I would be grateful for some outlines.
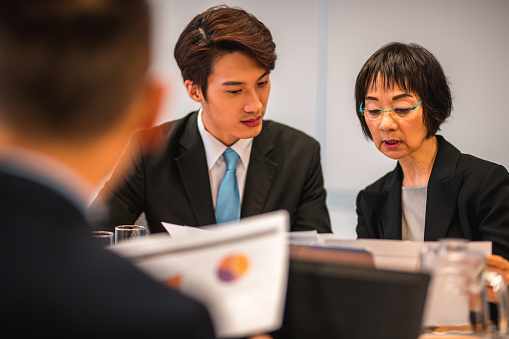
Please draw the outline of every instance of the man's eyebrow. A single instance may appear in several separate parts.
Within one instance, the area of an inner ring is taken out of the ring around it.
[[[227,81],[222,83],[223,86],[233,86],[240,85],[244,85],[247,83],[240,81]],[[258,79],[259,80],[263,78],[269,74],[270,74],[270,71],[267,71],[261,75]]]
[[[244,85],[245,83],[246,82],[236,81],[227,81],[222,83],[223,86],[227,86]]]
[[[266,76],[270,74],[270,71],[268,70],[257,79],[260,80]]]

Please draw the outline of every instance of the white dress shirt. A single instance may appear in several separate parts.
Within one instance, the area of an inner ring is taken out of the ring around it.
[[[202,119],[202,109],[200,109],[198,115],[198,129],[204,144],[209,173],[212,197],[214,209],[215,210],[219,188],[226,171],[226,164],[222,156],[223,153],[228,147],[221,142],[205,129]],[[236,174],[238,183],[239,193],[241,204],[243,200],[243,195],[253,140],[253,138],[247,139],[240,139],[229,147],[236,151],[240,158],[237,164]]]

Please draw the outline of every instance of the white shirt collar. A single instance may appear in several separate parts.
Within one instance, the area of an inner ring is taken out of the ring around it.
[[[202,118],[202,108],[200,108],[197,119],[198,129],[204,144],[209,172],[228,147],[221,142],[205,129]],[[239,154],[242,166],[246,169],[248,168],[253,139],[252,137],[248,139],[240,139],[229,147],[236,151]]]

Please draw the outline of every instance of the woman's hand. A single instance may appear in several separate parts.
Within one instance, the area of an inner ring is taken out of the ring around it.
[[[509,282],[509,261],[500,256],[496,255],[489,255],[487,258],[487,262],[488,270],[494,271],[499,274],[504,278],[506,282]]]
[[[507,285],[509,281],[509,261],[502,257],[497,255],[489,255],[487,258],[487,270],[491,271],[501,275]],[[493,303],[497,303],[497,295],[490,286],[487,292],[488,301]]]

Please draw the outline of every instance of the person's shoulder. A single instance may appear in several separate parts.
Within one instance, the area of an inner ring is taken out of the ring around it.
[[[483,159],[473,155],[465,153],[461,153],[458,164],[461,166],[468,167],[475,169],[477,167],[486,168],[490,168],[496,166],[502,166],[498,164],[489,160]]]
[[[191,120],[196,116],[197,112],[194,111],[181,118],[174,120],[168,121],[152,127],[147,130],[148,131],[153,132],[164,135],[169,135],[175,132],[186,128]]]
[[[262,133],[270,135],[271,139],[278,142],[298,142],[306,144],[315,145],[319,143],[316,139],[302,131],[290,126],[271,120],[264,120],[262,129]]]
[[[439,152],[445,155],[439,158],[446,162],[455,161],[457,158],[456,169],[458,171],[462,170],[473,171],[485,171],[490,169],[501,165],[488,160],[484,159],[478,157],[467,153],[463,153],[451,143],[445,139],[441,136],[437,135],[437,139],[439,142]]]
[[[133,139],[144,139],[148,138],[154,140],[158,140],[159,143],[169,142],[179,138],[189,126],[192,121],[196,121],[196,117],[197,111],[190,113],[183,117],[175,120],[167,121],[155,126],[151,127],[147,129],[137,131],[133,136]]]
[[[480,175],[484,176],[488,172],[494,170],[501,171],[507,173],[507,169],[503,165],[484,159],[478,157],[470,154],[466,154],[462,153],[459,158],[456,168],[457,172],[463,170],[466,172]]]
[[[455,172],[463,172],[470,178],[483,177],[490,171],[495,170],[491,173],[508,173],[505,167],[492,161],[481,158],[467,153],[463,153],[450,143],[441,138],[440,141],[440,147],[446,147],[445,156],[439,157],[443,163],[440,167],[444,168],[449,166],[448,163],[454,162]]]

